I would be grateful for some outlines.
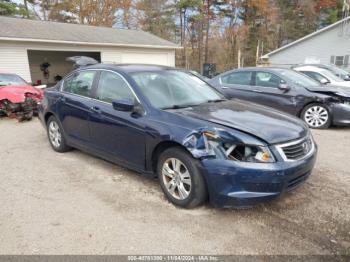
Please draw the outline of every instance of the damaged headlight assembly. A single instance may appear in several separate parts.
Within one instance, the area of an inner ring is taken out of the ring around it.
[[[239,144],[237,145],[225,143],[223,146],[225,150],[225,153],[228,159],[236,161],[244,162],[265,163],[271,163],[275,162],[275,160],[272,154],[268,148],[269,147],[265,147],[256,145],[251,145]]]
[[[223,130],[217,131],[205,131],[201,132],[201,136],[192,135],[186,142],[187,146],[192,153],[203,156],[212,156],[221,159],[225,159],[239,162],[262,163],[272,163],[276,162],[275,158],[270,150],[267,146],[256,145],[246,144],[240,141],[233,137],[227,132]],[[206,152],[206,154],[202,153]]]

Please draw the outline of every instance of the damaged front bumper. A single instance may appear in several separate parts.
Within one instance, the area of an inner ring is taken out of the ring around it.
[[[29,120],[35,115],[38,113],[37,108],[38,103],[33,99],[31,98],[26,98],[24,102],[20,103],[13,103],[7,100],[4,100],[0,101],[0,116],[7,116],[11,118],[15,118],[19,120],[20,121]]]
[[[314,152],[307,157],[301,160],[290,162],[279,161],[274,163],[248,163],[219,159],[202,159],[202,171],[205,175],[207,181],[211,204],[216,207],[229,208],[229,207],[240,208],[249,208],[266,201],[272,200],[281,196],[286,192],[293,190],[304,182],[310,175],[316,160],[317,151],[315,147]]]
[[[229,208],[229,207],[240,208],[246,208],[251,207],[263,202],[274,199],[295,188],[301,184],[308,178],[311,173],[315,163],[317,155],[317,147],[310,133],[302,138],[281,144],[273,144],[269,145],[253,137],[243,133],[233,133],[227,130],[214,128],[204,128],[194,131],[185,139],[183,144],[191,152],[194,157],[200,159],[202,171],[206,180],[211,204],[216,207]],[[233,144],[234,151],[231,150]],[[265,158],[260,157],[265,154]],[[258,150],[263,149],[263,152]]]

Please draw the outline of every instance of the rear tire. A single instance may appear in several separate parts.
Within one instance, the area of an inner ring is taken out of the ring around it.
[[[303,110],[301,114],[301,117],[304,122],[311,128],[316,129],[326,129],[330,127],[331,123],[331,115],[329,110],[328,107],[322,104],[312,103],[314,104],[307,105]]]
[[[207,200],[208,196],[206,184],[203,176],[200,171],[200,162],[192,157],[187,151],[179,147],[173,147],[166,150],[159,156],[157,166],[157,174],[162,189],[168,200],[175,205],[184,208],[193,208],[202,204]]]
[[[61,125],[57,119],[53,116],[52,116],[48,119],[47,124],[47,133],[50,144],[53,149],[57,152],[62,153],[71,150],[71,147],[68,146],[65,139],[62,126]]]

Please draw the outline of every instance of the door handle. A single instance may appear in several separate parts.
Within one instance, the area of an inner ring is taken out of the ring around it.
[[[258,93],[262,93],[262,91],[257,89],[254,89],[253,91]]]
[[[61,97],[60,98],[61,102],[66,102],[66,98],[63,96]]]
[[[92,106],[90,109],[92,111],[96,113],[100,113],[101,112],[100,108],[96,106]]]

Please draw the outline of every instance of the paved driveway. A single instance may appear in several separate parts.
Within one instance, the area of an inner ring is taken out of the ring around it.
[[[185,210],[174,207],[166,201],[156,180],[143,177],[135,173],[91,156],[77,150],[63,154],[55,153],[48,144],[45,132],[38,120],[22,123],[7,119],[0,119],[0,253],[5,254],[258,254],[350,254],[350,129],[335,129],[313,132],[320,148],[318,162],[313,174],[303,186],[279,200],[248,210],[217,210],[208,205],[192,210]]]

